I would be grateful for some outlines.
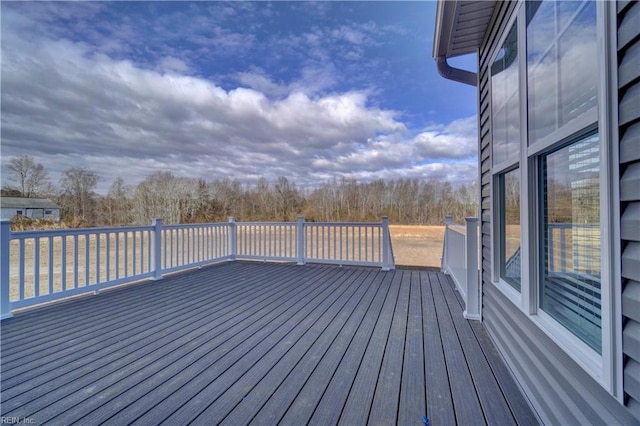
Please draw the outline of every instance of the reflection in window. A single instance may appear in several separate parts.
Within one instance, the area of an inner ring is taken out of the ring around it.
[[[518,76],[517,27],[516,21],[510,30],[504,43],[491,67],[491,96],[493,143],[493,164],[499,164],[519,154],[520,138],[520,132]]]
[[[517,290],[520,291],[521,271],[520,238],[520,182],[519,169],[516,169],[499,176],[499,187],[500,229],[499,233],[500,237],[500,277]]]
[[[599,139],[597,135],[592,135],[540,158],[540,171],[542,188],[541,201],[542,237],[540,307],[596,351],[601,352],[601,314],[599,181]]]
[[[534,143],[589,111],[594,110],[597,105],[597,89],[598,77],[597,64],[596,1],[551,1],[547,2],[531,1],[526,3],[527,29],[528,118],[529,144]]]

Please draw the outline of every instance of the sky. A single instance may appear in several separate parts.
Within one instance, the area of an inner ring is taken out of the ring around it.
[[[1,7],[1,139],[2,185],[12,184],[6,170],[9,157],[27,154],[43,165],[56,186],[63,170],[81,166],[100,175],[97,191],[104,194],[117,176],[134,185],[156,171],[170,171],[179,176],[211,180],[228,178],[251,184],[263,176],[273,182],[281,175],[306,188],[342,176],[363,181],[406,178],[447,180],[454,184],[471,182],[477,178],[477,101],[475,88],[439,77],[432,56],[436,2],[5,2]],[[474,71],[475,57],[459,58],[457,65]]]

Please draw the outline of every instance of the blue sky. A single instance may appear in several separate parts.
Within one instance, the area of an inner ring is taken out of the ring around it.
[[[307,187],[340,176],[362,180],[403,178],[442,179],[455,183],[468,182],[476,178],[476,89],[440,78],[431,55],[436,2],[87,2],[71,3],[1,2],[2,59],[1,115],[3,184],[7,184],[6,163],[10,156],[28,154],[43,164],[55,184],[64,169],[80,165],[101,175],[99,190],[103,193],[118,175],[133,185],[154,171],[170,170],[177,176],[238,179],[250,183],[262,176],[273,181],[282,174]],[[473,69],[475,57],[457,61],[464,67]]]

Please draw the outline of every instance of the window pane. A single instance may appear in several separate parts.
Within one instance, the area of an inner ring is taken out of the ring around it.
[[[596,134],[540,158],[540,171],[542,187],[541,213],[542,219],[542,286],[540,292],[540,307],[595,350],[601,352],[600,242],[599,177],[599,139]]]
[[[596,1],[548,1],[546,2],[527,2],[527,69],[528,93],[529,143],[532,144],[579,117],[597,107],[597,85],[598,81],[597,60]]]
[[[521,270],[520,237],[520,181],[519,168],[499,176],[500,210],[500,277],[520,292]]]
[[[518,67],[517,34],[517,21],[510,30],[504,43],[491,67],[492,120],[493,138],[493,163],[498,164],[504,161],[519,156],[520,135]]]

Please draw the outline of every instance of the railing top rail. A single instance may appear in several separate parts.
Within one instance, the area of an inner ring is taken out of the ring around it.
[[[161,228],[170,230],[181,229],[201,228],[212,227],[228,227],[230,223],[226,222],[221,223],[205,223],[183,224],[163,224]]]
[[[81,235],[87,235],[103,233],[129,232],[140,231],[150,231],[154,230],[153,226],[144,225],[144,226],[105,227],[97,228],[70,228],[64,229],[44,230],[22,231],[11,231],[11,239],[19,239],[66,236]]]
[[[380,227],[382,223],[378,222],[305,222],[305,226],[337,226],[356,227],[360,227],[364,226],[369,227]]]
[[[463,225],[453,224],[448,226],[448,230],[451,231],[464,235],[466,234],[466,227]]]
[[[251,221],[247,222],[235,222],[236,225],[241,226],[261,226],[263,225],[272,226],[276,225],[281,226],[296,226],[298,222],[292,221],[294,222],[266,222]]]

